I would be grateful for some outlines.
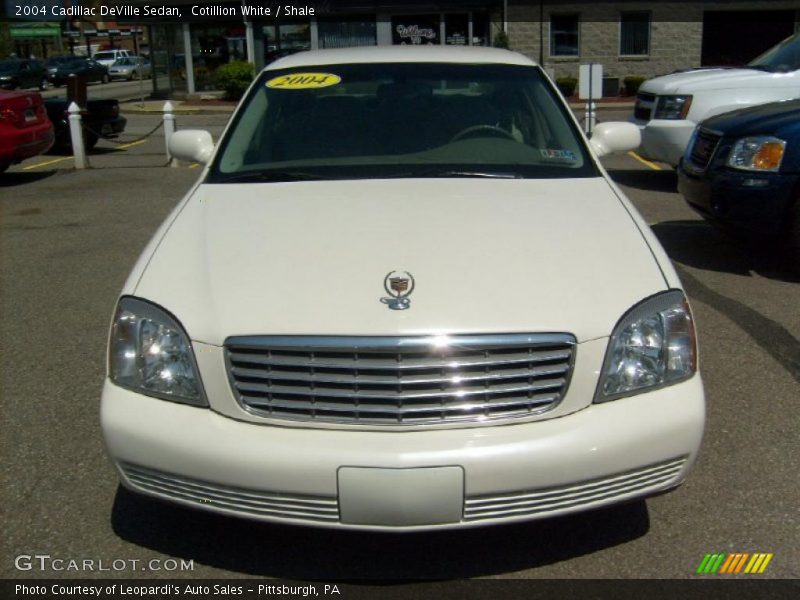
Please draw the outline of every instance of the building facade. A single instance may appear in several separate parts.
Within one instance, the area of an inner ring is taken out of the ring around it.
[[[23,53],[46,51],[87,53],[107,47],[124,47],[149,55],[154,66],[153,94],[163,96],[189,94],[214,89],[216,68],[232,60],[248,60],[259,68],[275,59],[303,49],[400,44],[494,45],[505,44],[541,63],[553,77],[577,76],[580,64],[595,62],[604,66],[604,96],[619,93],[627,76],[651,77],[697,66],[742,65],[800,28],[800,5],[797,0],[656,0],[576,1],[562,0],[310,0],[293,4],[316,8],[314,14],[298,14],[292,17],[243,16],[242,0],[159,0],[158,6],[180,12],[143,18],[121,16],[115,21],[82,18],[30,23],[9,16],[15,43]],[[105,6],[154,6],[150,0],[101,0]],[[100,0],[44,0],[49,4],[68,6],[98,6]],[[274,10],[287,3],[259,0],[252,4]],[[19,3],[0,0],[7,11]]]
[[[742,65],[800,29],[800,4],[795,0],[638,1],[592,2],[509,0],[506,5],[510,47],[542,63],[556,77],[570,76],[577,77],[579,65],[592,62],[603,64],[605,78],[611,80],[606,87],[611,90],[627,76],[638,75],[648,78],[698,66],[729,66]]]

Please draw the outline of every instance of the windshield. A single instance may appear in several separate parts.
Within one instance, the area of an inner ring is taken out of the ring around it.
[[[92,58],[95,60],[105,60],[114,59],[115,57],[115,53],[113,52],[97,52]]]
[[[134,63],[133,59],[129,58],[120,58],[115,61],[114,65],[117,66],[129,66],[134,65]]]
[[[748,66],[776,72],[786,72],[800,69],[800,32],[773,47],[749,63]]]
[[[379,63],[317,66],[263,72],[223,140],[208,180],[213,182],[345,178],[469,176],[523,178],[597,176],[597,172],[567,112],[538,68],[524,66],[423,63]]]

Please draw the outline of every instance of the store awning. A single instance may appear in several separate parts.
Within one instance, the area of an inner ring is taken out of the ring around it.
[[[14,23],[9,25],[10,37],[13,39],[26,39],[57,38],[61,36],[61,27],[59,23],[40,22],[19,24]]]

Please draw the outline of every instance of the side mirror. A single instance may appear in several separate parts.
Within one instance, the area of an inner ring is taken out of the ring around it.
[[[607,122],[596,125],[594,129],[590,140],[590,144],[598,157],[613,153],[624,152],[630,151],[638,148],[641,142],[641,133],[639,127],[632,123],[624,122]]]
[[[214,149],[214,144],[210,133],[204,130],[181,130],[172,134],[169,141],[169,152],[172,157],[184,161],[205,164],[210,160]]]

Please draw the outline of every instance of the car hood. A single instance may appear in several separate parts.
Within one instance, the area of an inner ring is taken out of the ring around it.
[[[787,100],[735,110],[709,119],[704,122],[702,126],[729,134],[741,135],[762,134],[777,134],[782,130],[789,129],[793,131],[800,131],[800,100]]]
[[[638,91],[658,95],[684,93],[728,89],[736,89],[765,86],[774,87],[797,86],[797,79],[793,73],[773,73],[754,69],[738,68],[715,68],[713,69],[700,69],[676,73],[655,78],[647,81],[642,84]]]
[[[407,335],[494,332],[569,332],[582,341],[609,335],[623,313],[640,300],[666,288],[665,279],[636,224],[606,180],[597,178],[563,180],[406,179],[254,184],[200,185],[161,239],[133,292],[168,309],[181,321],[192,339],[219,346],[232,335]],[[396,312],[383,303],[385,275],[394,270],[410,271],[415,280],[410,309]]]

